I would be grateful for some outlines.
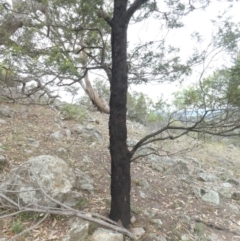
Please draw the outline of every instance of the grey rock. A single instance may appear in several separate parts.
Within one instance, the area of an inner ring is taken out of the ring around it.
[[[71,131],[70,130],[66,128],[66,129],[63,130],[64,133],[68,140],[69,138],[70,140],[71,135]]]
[[[234,178],[231,178],[227,180],[227,182],[236,186],[239,186],[240,185],[240,181]]]
[[[197,175],[197,179],[201,181],[208,182],[214,182],[217,178],[216,176],[210,173],[202,172],[201,172]]]
[[[62,202],[66,205],[70,207],[74,207],[78,204],[80,199],[83,198],[83,194],[80,192],[73,191],[69,191],[68,194],[67,196],[66,194],[65,200]]]
[[[61,147],[57,149],[57,152],[61,154],[67,154],[67,150],[65,148]]]
[[[155,233],[152,233],[148,235],[149,238],[155,241],[167,241],[167,239],[165,237],[156,235]]]
[[[96,127],[91,124],[88,124],[85,128],[85,129],[84,133],[90,136],[92,136],[92,137],[97,139],[98,140],[103,140],[102,134],[101,133]]]
[[[2,152],[6,152],[5,151],[1,146],[0,148],[0,153]]]
[[[83,190],[92,191],[94,190],[94,186],[88,183],[84,184],[82,184],[81,187]]]
[[[139,190],[140,197],[144,199],[148,196],[144,193],[145,192],[140,191]]]
[[[142,228],[131,228],[130,231],[134,234],[137,239],[139,239],[144,233],[145,235],[145,230]]]
[[[69,192],[73,189],[75,182],[75,176],[73,171],[65,161],[59,158],[48,155],[43,155],[32,158],[17,168],[10,171],[9,175],[3,183],[1,184],[0,189],[9,189],[10,186],[12,191],[24,191],[19,193],[16,197],[22,203],[26,205],[36,205],[57,206],[57,204],[48,199],[39,189],[39,184],[48,193],[54,198],[59,201],[62,202],[69,196]]]
[[[146,179],[144,178],[140,180],[140,187],[141,185],[144,189],[148,189],[150,186]]]
[[[0,124],[2,125],[6,125],[7,123],[8,122],[0,118]]]
[[[24,148],[24,152],[28,154],[32,154],[33,152],[33,150],[25,149]]]
[[[236,146],[232,144],[231,143],[228,147],[228,149],[236,149]]]
[[[79,168],[75,169],[76,182],[75,185],[77,186],[74,186],[78,189],[83,187],[80,185],[87,184],[94,184],[94,180],[86,174],[79,169],[77,169]]]
[[[161,161],[159,157],[160,156],[155,155],[151,154],[153,155],[149,155],[146,157],[146,161],[150,163],[155,163],[161,165]],[[142,154],[147,154],[145,153],[144,153]]]
[[[92,236],[92,241],[123,241],[124,239],[123,234],[120,234],[106,229],[100,228],[96,229]]]
[[[164,170],[162,166],[160,164],[156,163],[152,163],[151,166],[152,169],[158,172],[163,172]]]
[[[227,182],[223,183],[220,185],[224,188],[232,188],[233,187],[232,184],[231,184]]]
[[[220,199],[219,195],[216,191],[210,190],[210,191],[206,193],[201,197],[203,201],[211,203],[218,205],[220,203]]]
[[[14,117],[14,116],[16,113],[16,111],[12,109],[7,106],[0,106],[0,116],[8,117],[10,118]]]
[[[162,227],[162,223],[163,224],[161,219],[152,219],[151,221],[154,225],[156,228],[160,229]]]
[[[68,229],[66,236],[63,239],[63,241],[84,241],[88,235],[89,226],[89,222],[81,220],[74,219],[70,225],[69,231]]]
[[[157,211],[155,210],[149,209],[151,210],[144,210],[143,214],[145,217],[152,218],[157,214]]]
[[[137,142],[137,140],[131,138],[127,138],[127,145],[131,147],[135,145]]]
[[[62,132],[61,131],[60,129],[59,131],[53,132],[54,133],[50,134],[49,139],[52,140],[58,141],[64,138],[64,136]]]
[[[188,165],[189,164],[185,161],[180,159],[176,161],[178,162],[177,163],[169,168],[165,171],[165,174],[176,174],[174,175],[183,174],[189,174],[190,172]]]
[[[185,234],[184,233],[181,237],[181,241],[189,241],[189,236],[188,236]]]
[[[208,235],[207,237],[207,241],[222,241],[220,240],[216,237],[212,235]]]
[[[37,148],[40,146],[39,141],[36,140],[32,138],[30,138],[26,139],[26,141],[27,145],[32,147]]]
[[[231,197],[232,199],[236,200],[240,200],[240,192],[234,192]]]
[[[135,216],[132,216],[130,220],[130,221],[132,224],[136,222],[136,220],[137,220]]]
[[[0,165],[1,165],[5,164],[6,160],[6,157],[1,154],[0,155]]]
[[[55,99],[51,106],[53,107],[51,108],[54,108],[58,110],[62,110],[60,109],[66,104],[58,99]]]
[[[76,125],[72,127],[71,131],[72,133],[81,134],[84,132],[84,126],[79,124],[80,125]]]
[[[232,193],[232,188],[226,185],[227,186],[222,186],[219,190],[219,192],[223,197],[228,198],[230,199],[232,195],[233,191]],[[230,183],[229,185],[231,185]]]
[[[193,160],[191,161],[197,165],[197,166],[201,168],[201,164],[199,160],[198,159],[194,157],[190,157],[190,160]]]
[[[88,156],[84,156],[82,162],[85,163],[91,163],[92,161]]]
[[[239,213],[239,209],[238,206],[231,204],[229,206],[234,213]]]
[[[94,130],[95,128],[95,126],[91,124],[87,124],[85,128],[87,130]]]

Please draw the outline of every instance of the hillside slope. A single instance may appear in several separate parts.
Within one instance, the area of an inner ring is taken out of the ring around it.
[[[184,137],[178,140],[152,144],[151,148],[158,151],[159,156],[151,155],[138,159],[132,163],[132,216],[137,219],[131,226],[143,228],[145,232],[139,240],[223,240],[240,240],[240,148],[235,144],[231,144],[231,140],[217,140],[206,143],[192,139],[188,137]],[[81,108],[79,113],[72,118],[71,113],[44,106],[28,106],[13,104],[0,103],[0,165],[1,171],[0,176],[1,180],[15,167],[25,162],[30,158],[42,155],[48,155],[57,156],[63,159],[74,169],[79,169],[94,180],[94,191],[83,190],[84,199],[77,207],[82,210],[101,214],[107,216],[109,212],[110,198],[109,190],[110,180],[110,165],[108,127],[108,116],[97,112],[90,112]],[[69,218],[52,215],[30,232],[20,237],[15,240],[63,240],[69,227],[68,222]],[[21,215],[0,219],[0,238],[8,239],[14,235],[14,225],[18,220],[26,229],[36,222],[31,215]],[[145,126],[128,121],[129,146],[149,132]],[[2,208],[1,212],[3,216],[6,210]]]

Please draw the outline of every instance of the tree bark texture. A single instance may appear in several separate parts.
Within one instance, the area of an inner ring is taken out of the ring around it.
[[[127,89],[128,89],[127,64],[127,31],[128,21],[122,16],[126,11],[127,0],[114,0],[114,13],[112,21],[112,78],[111,85],[110,108],[109,130],[110,136],[111,171],[111,206],[110,217],[111,219],[120,223],[127,228],[130,223],[130,193],[131,187],[130,164],[130,154],[126,142],[127,138],[126,117]]]

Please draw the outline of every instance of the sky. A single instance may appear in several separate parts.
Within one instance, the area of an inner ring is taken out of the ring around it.
[[[204,41],[203,42],[202,50],[205,49],[211,40],[213,30],[215,26],[211,24],[211,20],[216,19],[218,15],[223,16],[223,12],[227,11],[224,17],[231,16],[234,21],[240,22],[240,16],[239,12],[240,6],[240,2],[234,2],[219,1],[212,3],[204,10],[196,10],[183,18],[184,27],[177,30],[172,30],[169,32],[160,29],[159,20],[151,18],[137,24],[130,24],[128,30],[128,44],[129,48],[138,42],[151,41],[155,41],[160,39],[167,34],[166,41],[170,44],[180,48],[180,55],[182,59],[187,59],[191,53],[194,47],[200,47],[192,40],[191,35],[194,32],[199,32],[202,36]],[[198,82],[200,73],[203,67],[201,65],[193,70],[193,75],[185,80],[181,84],[177,82],[171,83],[163,83],[159,84],[155,83],[151,83],[139,85],[129,85],[129,92],[137,91],[146,94],[154,101],[155,101],[162,96],[166,101],[171,102],[173,98],[173,93],[187,87],[191,84]],[[219,53],[215,58],[205,73],[203,77],[206,77],[211,74],[216,67],[221,67],[223,64],[226,65],[228,60],[224,53]],[[101,76],[91,73],[89,79],[93,82],[96,77],[101,79]],[[72,97],[65,95],[64,99],[69,101]],[[232,8],[227,10],[230,4],[234,4]],[[81,90],[79,95],[83,94],[83,90]]]
[[[185,59],[188,57],[196,43],[191,40],[191,34],[196,31],[200,33],[205,41],[203,43],[203,49],[210,42],[212,34],[214,27],[215,26],[211,24],[211,20],[216,19],[218,15],[222,16],[224,11],[226,10],[231,3],[227,2],[219,2],[212,3],[206,10],[197,10],[185,17],[183,23],[184,21],[185,26],[181,29],[169,32],[167,36],[167,42],[175,46],[180,48],[181,57]],[[150,84],[138,86],[132,86],[131,89],[142,92],[150,96],[155,101],[159,96],[163,95],[164,99],[171,101],[172,97],[172,93],[180,90],[186,87],[190,84],[198,81],[199,76],[199,72],[202,70],[203,66],[199,66],[194,72],[193,76],[185,80],[182,84],[177,83],[170,84],[168,83],[156,85]],[[156,40],[166,33],[158,30],[159,24],[157,20],[151,19],[137,25],[130,25],[128,32],[128,40],[134,43],[135,41]],[[212,62],[208,70],[205,74],[205,77],[210,74],[211,74],[215,67],[219,67],[224,64],[226,64],[227,58],[222,52],[220,55],[216,56],[215,61]],[[233,2],[234,7],[227,11],[226,16],[233,16],[233,20],[240,23],[240,16],[239,12],[240,6],[240,2]]]

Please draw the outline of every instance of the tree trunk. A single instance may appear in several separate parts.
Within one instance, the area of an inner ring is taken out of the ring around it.
[[[112,78],[111,85],[110,108],[109,130],[110,136],[111,171],[111,206],[110,217],[111,219],[120,223],[127,228],[130,223],[130,191],[131,187],[130,164],[130,154],[126,142],[127,138],[126,117],[127,89],[128,88],[127,83],[128,80],[127,75],[127,60],[126,56],[127,44],[127,24],[122,15],[126,10],[126,2],[128,1],[116,0],[114,6],[114,13],[112,21]]]
[[[109,114],[110,111],[109,106],[105,99],[98,94],[93,88],[90,81],[87,73],[84,79],[80,80],[80,84],[87,95],[88,95],[94,106],[96,106],[100,111],[104,113]]]

